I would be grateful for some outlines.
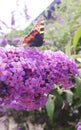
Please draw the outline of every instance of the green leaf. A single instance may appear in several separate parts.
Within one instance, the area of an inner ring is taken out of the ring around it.
[[[81,100],[78,100],[76,103],[76,108],[77,108],[81,107]]]
[[[66,92],[66,99],[70,105],[73,103],[73,95],[72,91],[68,90],[63,91]]]
[[[66,46],[66,47],[65,51],[66,55],[70,56],[71,54],[71,41],[70,40]]]
[[[78,44],[78,42],[81,36],[81,26],[76,32],[73,38],[73,44],[75,50]]]
[[[54,108],[55,108],[54,104],[54,100],[50,95],[46,104],[46,107],[47,113],[51,121],[52,122],[53,122],[54,112]]]
[[[71,57],[77,60],[77,58],[81,58],[81,54],[74,54],[76,55],[71,55]]]
[[[76,96],[80,98],[81,101],[81,79],[77,77],[76,78]]]

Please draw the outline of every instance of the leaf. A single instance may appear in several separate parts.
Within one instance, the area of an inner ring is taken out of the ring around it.
[[[77,77],[76,78],[76,96],[80,98],[81,101],[81,79]]]
[[[76,108],[77,108],[81,107],[81,100],[78,100],[76,103]]]
[[[66,47],[65,51],[66,55],[70,56],[71,54],[71,41],[70,40],[66,46]]]
[[[66,92],[66,99],[70,105],[72,104],[73,100],[73,94],[70,90],[66,90],[63,92]]]
[[[81,36],[81,26],[76,32],[73,38],[73,44],[75,50],[78,44],[78,42]]]
[[[79,55],[76,54],[75,55],[71,55],[71,57],[77,60],[77,58],[81,58],[81,54],[77,54]]]
[[[47,113],[51,121],[52,122],[53,122],[54,110],[55,106],[54,105],[54,100],[50,95],[46,104],[46,107]]]

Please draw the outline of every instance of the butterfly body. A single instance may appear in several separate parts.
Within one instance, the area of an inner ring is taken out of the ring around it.
[[[43,38],[44,40],[44,21],[42,20],[43,21],[39,21],[32,31],[25,37],[22,43],[22,46],[37,47],[42,46],[44,41]]]

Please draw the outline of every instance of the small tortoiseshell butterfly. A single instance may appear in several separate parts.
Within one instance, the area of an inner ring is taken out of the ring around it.
[[[21,44],[21,46],[25,46],[34,47],[38,47],[43,45],[44,41],[44,21],[42,20],[40,20],[31,32],[26,36]]]

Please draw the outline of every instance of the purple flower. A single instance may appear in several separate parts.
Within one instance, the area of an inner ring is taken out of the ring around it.
[[[2,30],[1,26],[0,25],[0,30]]]
[[[4,21],[0,20],[0,22],[4,25],[5,25],[6,28],[10,28],[8,26]]]
[[[21,39],[19,38],[14,38],[12,41],[12,43],[20,43]]]
[[[14,12],[15,11],[11,12],[11,25],[15,25],[15,20],[14,16]]]
[[[70,89],[74,84],[71,79],[70,74],[75,77],[78,73],[78,69],[76,64],[75,61],[66,56],[65,54],[59,51],[57,52],[53,52],[48,50],[46,51],[42,51],[29,49],[10,47],[12,48],[0,48],[0,87],[1,85],[0,92],[1,98],[4,99],[3,102],[5,107],[13,108],[18,110],[22,110],[22,109],[30,111],[38,109],[41,107],[44,107],[48,98],[50,91],[54,90],[54,84],[61,85],[62,87],[62,89]]]
[[[27,12],[28,11],[26,3],[25,3],[24,7],[24,11],[25,17],[27,20],[30,18]]]
[[[8,42],[5,36],[2,38],[0,38],[0,45],[5,46]]]
[[[78,125],[77,130],[81,130],[81,122],[78,122],[78,123],[77,127]]]
[[[20,127],[18,127],[17,130],[22,130],[22,128]]]
[[[59,16],[57,18],[58,23],[63,24],[65,22],[63,18]]]

